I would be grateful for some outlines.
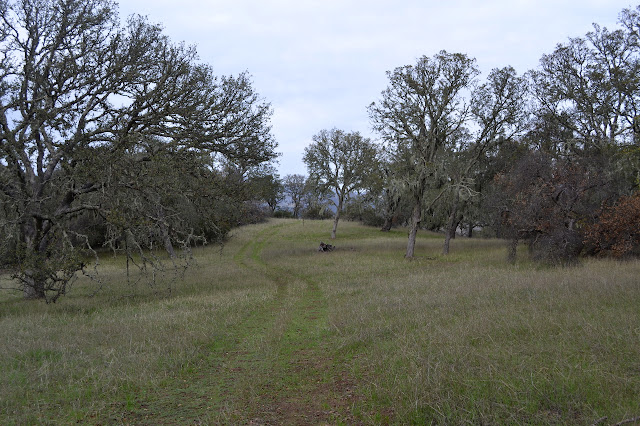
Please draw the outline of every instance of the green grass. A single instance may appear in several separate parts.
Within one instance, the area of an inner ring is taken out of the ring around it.
[[[640,416],[640,261],[585,260],[580,266],[565,268],[539,267],[521,254],[516,265],[506,264],[506,248],[501,241],[463,238],[452,241],[451,255],[441,256],[442,237],[420,232],[413,262],[403,259],[407,234],[404,229],[386,233],[352,223],[341,223],[336,241],[329,241],[331,221],[274,220],[268,223],[237,229],[226,247],[208,247],[195,250],[197,263],[180,282],[170,285],[161,277],[153,288],[126,278],[121,259],[105,256],[99,268],[102,289],[92,297],[97,283],[80,278],[69,294],[52,305],[20,299],[19,295],[0,293],[0,424],[189,424],[426,424],[488,423],[493,424],[590,424],[606,416],[605,425]],[[315,251],[320,241],[331,242],[338,250],[327,254]]]

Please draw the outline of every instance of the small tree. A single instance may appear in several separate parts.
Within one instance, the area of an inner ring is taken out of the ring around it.
[[[502,208],[495,212],[501,217],[505,236],[510,237],[512,242],[509,257],[511,261],[515,260],[515,249],[517,240],[526,240],[534,257],[540,260],[551,263],[569,263],[575,261],[583,248],[584,233],[583,225],[589,222],[596,207],[607,194],[607,189],[610,184],[598,171],[601,167],[590,164],[586,161],[560,161],[540,152],[531,152],[519,160],[508,173],[501,175],[496,179],[499,190],[496,195]]]
[[[272,214],[275,211],[278,205],[284,199],[283,184],[278,175],[273,170],[259,171],[256,176],[251,176],[249,179],[250,188],[254,196],[258,199],[266,202]]]
[[[623,257],[633,255],[640,255],[640,192],[636,192],[630,197],[621,197],[617,204],[610,206],[606,206],[601,210],[597,222],[587,227],[585,231],[585,243],[593,253],[600,255],[610,255],[614,257]]]
[[[366,188],[371,177],[371,172],[377,168],[377,147],[368,139],[363,137],[357,132],[348,133],[334,128],[330,130],[322,130],[312,138],[314,143],[306,148],[303,160],[307,166],[311,180],[316,186],[333,190],[336,200],[331,200],[336,209],[331,237],[335,240],[339,219],[346,199],[352,191]]]
[[[284,177],[283,182],[283,189],[284,195],[290,197],[291,201],[293,204],[293,217],[298,218],[302,207],[305,191],[305,184],[306,180],[305,176],[298,174],[289,174]]]

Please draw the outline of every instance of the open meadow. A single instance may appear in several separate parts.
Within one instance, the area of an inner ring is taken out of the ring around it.
[[[450,256],[442,257],[442,236],[419,232],[414,261],[405,261],[406,229],[386,233],[354,223],[340,222],[337,240],[329,241],[331,221],[279,220],[235,229],[226,245],[195,249],[196,263],[180,281],[170,284],[159,277],[155,285],[127,283],[122,259],[104,254],[99,269],[102,288],[96,293],[97,284],[81,277],[56,304],[22,300],[19,294],[0,293],[0,424],[431,424],[612,424],[640,417],[640,262],[587,259],[577,266],[555,269],[530,262],[524,247],[515,265],[507,264],[505,243],[497,240],[457,238],[452,243]],[[320,241],[336,244],[335,252],[316,252]]]

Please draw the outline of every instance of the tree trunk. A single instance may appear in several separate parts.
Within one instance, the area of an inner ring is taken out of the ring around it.
[[[165,249],[169,255],[171,259],[175,259],[177,257],[173,246],[171,240],[169,232],[168,227],[165,223],[161,223],[160,225],[162,236],[163,241]]]
[[[518,239],[519,238],[515,237],[511,239],[508,248],[507,261],[512,264],[516,263],[517,251]]]
[[[26,219],[21,225],[21,238],[25,248],[21,262],[26,266],[22,273],[18,275],[22,283],[23,295],[25,299],[45,299],[44,283],[40,282],[36,277],[36,273],[29,264],[34,261],[37,249],[43,244],[43,241],[37,242],[38,236],[42,234],[38,228],[40,223],[32,218],[32,220]],[[33,256],[33,259],[28,257]],[[39,262],[35,261],[36,265]]]
[[[443,247],[443,255],[448,255],[450,250],[450,244],[451,236],[449,232],[446,232],[445,239]]]
[[[460,196],[458,191],[455,198],[449,218],[446,230],[445,231],[445,240],[443,248],[443,255],[448,255],[450,250],[450,241],[455,235],[455,230],[459,222],[457,219],[457,213],[459,202]]]
[[[22,280],[23,280],[23,294],[24,298],[29,300],[36,299],[45,299],[44,285],[42,283],[38,283],[32,275],[32,271],[25,271],[25,275]]]
[[[408,241],[407,250],[405,258],[412,259],[414,254],[417,232],[421,222],[422,208],[422,202],[417,199],[413,209],[412,215],[411,226]]]
[[[393,217],[398,207],[399,201],[399,197],[391,189],[386,188],[383,193],[385,201],[384,218],[384,223],[382,227],[381,231],[386,232],[390,231],[393,223]]]
[[[333,227],[331,237],[333,239],[335,239],[339,220],[343,204],[343,197],[339,197],[339,201],[334,219]]]
[[[472,238],[473,234],[473,227],[474,227],[472,223],[469,223],[468,226],[467,232],[467,236],[468,238]]]
[[[165,217],[164,208],[160,205],[158,210],[158,214],[159,220],[158,222],[160,229],[164,247],[171,259],[175,259],[177,257],[173,246],[171,241],[169,229],[169,225],[165,221]]]

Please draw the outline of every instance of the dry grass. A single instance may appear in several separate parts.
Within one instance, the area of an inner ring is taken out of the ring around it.
[[[591,260],[572,268],[545,268],[530,263],[524,254],[515,266],[505,264],[506,250],[500,241],[456,239],[449,257],[440,256],[442,240],[432,235],[420,234],[414,262],[403,259],[407,233],[398,231],[387,234],[352,223],[341,223],[334,253],[316,253],[320,241],[328,242],[330,222],[280,220],[240,229],[222,251],[215,247],[196,250],[198,263],[169,294],[161,281],[156,288],[128,285],[117,259],[105,259],[100,271],[105,287],[96,297],[88,297],[93,284],[80,280],[69,295],[52,306],[4,295],[0,305],[0,423],[180,423],[197,421],[207,423],[506,423],[510,424],[589,423],[606,416],[611,424],[640,414],[640,263]]]

